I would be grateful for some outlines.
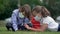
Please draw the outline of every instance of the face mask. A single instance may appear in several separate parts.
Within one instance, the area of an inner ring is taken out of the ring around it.
[[[37,16],[35,18],[36,21],[40,21],[41,19],[41,17]]]
[[[19,16],[20,18],[24,18],[24,16],[20,11]]]

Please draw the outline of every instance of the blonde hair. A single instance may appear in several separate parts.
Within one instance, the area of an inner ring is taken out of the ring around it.
[[[40,5],[36,6],[33,10],[34,11],[36,11],[36,13],[41,13],[43,17],[50,16],[50,12],[43,6],[38,6]]]

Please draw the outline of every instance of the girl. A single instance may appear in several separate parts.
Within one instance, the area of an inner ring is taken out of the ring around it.
[[[35,31],[41,31],[42,32],[46,30],[47,29],[51,31],[60,31],[60,24],[56,23],[54,19],[50,16],[50,13],[45,7],[41,6],[37,6],[33,9],[34,10],[32,11],[37,13],[33,15],[35,15],[35,20],[40,21],[42,25],[41,25],[40,29],[39,29]]]
[[[32,26],[30,24],[32,23],[29,23],[30,19],[29,17],[30,13],[31,10],[29,5],[27,4],[23,5],[25,6],[20,7],[20,8],[13,11],[11,18],[11,25],[9,25],[10,23],[6,25],[6,28],[9,30],[11,27],[12,31],[16,31],[22,29],[20,30],[24,30],[28,28],[26,25],[28,25],[30,27]]]
[[[32,11],[31,23],[34,25],[32,27],[36,29],[40,29],[41,25],[40,26],[40,22],[35,20],[35,15],[33,15],[37,13]]]

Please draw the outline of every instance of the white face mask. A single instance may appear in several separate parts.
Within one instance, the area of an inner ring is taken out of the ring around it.
[[[38,21],[42,20],[41,19],[41,17],[37,16],[35,16],[35,20]]]
[[[20,11],[19,16],[20,18],[24,18],[24,16]]]

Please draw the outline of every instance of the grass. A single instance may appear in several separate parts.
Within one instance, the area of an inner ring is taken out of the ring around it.
[[[60,32],[39,32],[27,31],[17,31],[15,32],[11,31],[7,31],[5,27],[0,27],[0,34],[60,34]]]
[[[39,32],[27,31],[15,31],[17,32],[10,31],[6,31],[8,30],[4,27],[3,23],[4,24],[1,20],[0,25],[0,34],[60,34],[60,32],[48,32],[50,31],[43,32]]]
[[[60,32],[39,32],[27,31],[17,31],[15,32],[11,31],[7,31],[5,27],[0,27],[0,34],[60,34]]]

